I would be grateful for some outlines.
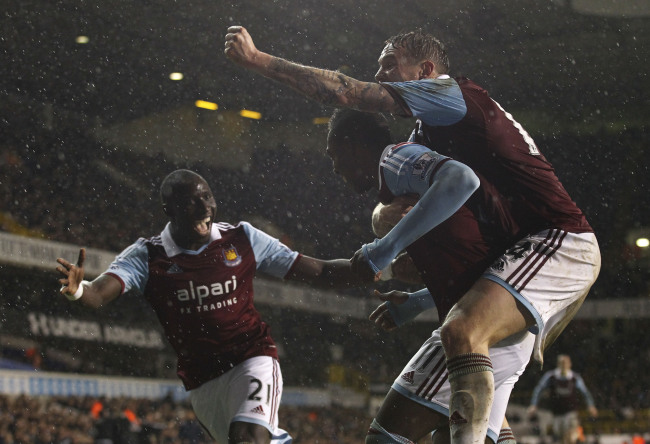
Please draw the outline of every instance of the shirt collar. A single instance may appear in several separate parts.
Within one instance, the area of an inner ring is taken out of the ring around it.
[[[216,240],[218,240],[222,238],[220,231],[214,222],[211,227],[210,240],[197,250],[186,250],[177,245],[173,239],[171,233],[171,223],[168,222],[161,234],[161,238],[163,246],[168,257],[172,257],[182,253],[193,254],[197,254],[204,250],[208,245]]]
[[[573,377],[573,371],[571,370],[568,371],[563,377],[562,372],[560,369],[556,368],[555,371],[555,375],[557,378],[561,378],[570,379]]]

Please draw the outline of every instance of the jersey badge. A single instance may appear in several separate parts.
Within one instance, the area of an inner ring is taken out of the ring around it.
[[[431,153],[423,153],[418,160],[413,163],[412,169],[412,174],[416,176],[423,180],[426,176],[430,169],[434,167],[437,163],[438,159],[434,159]]]
[[[230,267],[234,267],[239,265],[242,261],[241,257],[238,253],[237,249],[232,245],[226,249],[222,249],[222,253],[224,260],[225,265]]]

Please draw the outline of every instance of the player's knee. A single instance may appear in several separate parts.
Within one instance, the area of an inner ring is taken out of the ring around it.
[[[468,327],[462,319],[458,318],[453,318],[445,322],[441,328],[440,335],[442,344],[447,356],[465,353],[471,350],[471,346]]]
[[[386,430],[378,423],[376,419],[373,419],[366,436],[365,444],[414,444],[410,440],[397,434],[391,433]]]

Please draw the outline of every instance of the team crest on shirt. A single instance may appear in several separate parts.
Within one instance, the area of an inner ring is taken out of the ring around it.
[[[419,177],[420,179],[424,179],[431,168],[434,167],[438,160],[434,158],[431,153],[423,153],[418,160],[413,163],[413,167],[412,174]]]
[[[238,265],[242,262],[242,259],[238,252],[236,248],[232,245],[226,249],[222,249],[222,253],[225,265],[230,267],[234,267]]]

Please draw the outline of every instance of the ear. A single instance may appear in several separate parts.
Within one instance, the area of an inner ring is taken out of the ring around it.
[[[420,65],[419,80],[423,79],[436,77],[438,73],[435,68],[435,64],[429,60],[424,60]]]

